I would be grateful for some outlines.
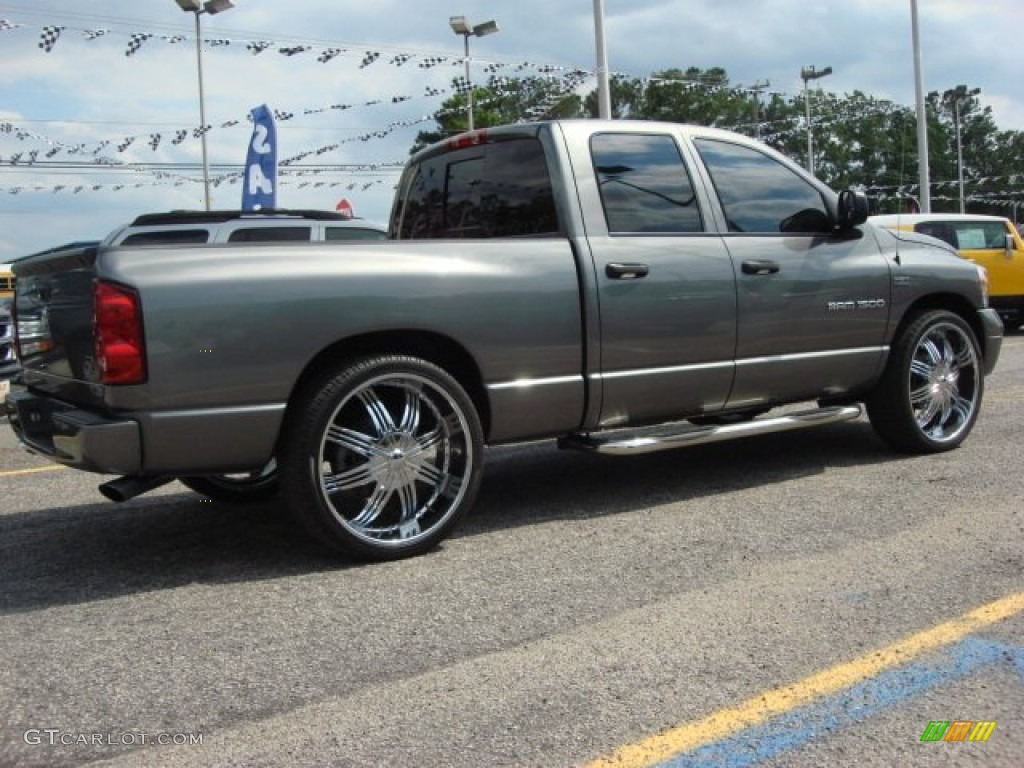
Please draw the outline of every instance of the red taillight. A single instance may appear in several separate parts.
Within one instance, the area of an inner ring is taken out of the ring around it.
[[[106,384],[137,384],[145,381],[145,357],[139,298],[132,290],[120,286],[98,281],[94,286],[95,355],[101,374],[101,381]]]
[[[469,132],[460,134],[454,137],[447,142],[447,147],[452,150],[465,148],[488,143],[487,129],[479,129]]]

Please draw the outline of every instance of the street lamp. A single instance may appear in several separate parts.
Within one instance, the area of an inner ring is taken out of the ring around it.
[[[611,112],[610,84],[608,68],[608,60],[605,39],[605,32],[603,0],[594,0],[595,34],[596,57],[597,62],[598,98],[598,117],[602,119],[611,119]]]
[[[231,9],[235,5],[229,0],[208,0],[200,5],[200,0],[175,0],[176,4],[184,11],[193,13],[195,17],[195,29],[200,118],[200,127],[202,154],[205,210],[211,210],[208,151],[207,147],[202,58],[202,45],[200,17],[204,13],[212,15]]]
[[[963,85],[959,85],[954,89],[945,93],[944,98],[947,104],[951,104],[954,118],[957,155],[959,198],[959,208],[961,214],[965,213],[965,199],[962,144],[961,105],[963,101],[980,93],[980,89],[973,89],[969,90]]]
[[[808,150],[808,170],[813,176],[814,172],[813,147],[811,119],[808,84],[809,80],[815,80],[830,75],[833,71],[831,66],[826,67],[818,72],[812,64],[801,68],[801,77],[804,83],[804,92],[806,115]]]
[[[471,27],[465,16],[451,16],[449,22],[451,27],[455,34],[463,36],[464,41],[465,78],[467,83],[468,125],[468,130],[474,130],[473,112],[474,108],[470,66],[469,43],[469,36],[481,37],[496,33],[499,29],[494,19]]]

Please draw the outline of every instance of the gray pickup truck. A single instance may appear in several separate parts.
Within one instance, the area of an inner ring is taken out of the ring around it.
[[[390,559],[424,552],[449,535],[478,492],[485,445],[557,437],[560,447],[623,455],[855,419],[865,407],[877,434],[897,450],[926,453],[953,449],[968,436],[980,412],[985,378],[999,358],[1003,325],[987,303],[985,273],[930,237],[884,231],[866,223],[867,200],[854,190],[837,195],[778,153],[740,135],[702,127],[626,121],[567,121],[508,126],[462,134],[412,156],[398,187],[387,242],[73,248],[28,259],[16,265],[16,321],[24,384],[6,398],[11,425],[28,448],[82,470],[122,475],[100,486],[106,496],[121,501],[175,478],[212,497],[243,502],[281,494],[314,536],[351,557]]]

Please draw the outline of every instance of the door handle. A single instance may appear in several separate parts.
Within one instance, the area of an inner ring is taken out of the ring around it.
[[[635,263],[608,263],[605,268],[606,276],[612,279],[636,279],[644,277],[649,274],[649,266],[645,264]]]
[[[774,274],[780,272],[780,266],[778,262],[770,260],[749,260],[742,262],[741,267],[743,274],[754,275],[761,275]]]

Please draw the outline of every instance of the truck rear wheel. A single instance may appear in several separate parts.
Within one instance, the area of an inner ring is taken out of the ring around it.
[[[934,453],[956,448],[966,439],[976,421],[982,401],[984,382],[979,345],[972,330],[962,318],[951,312],[936,309],[911,318],[894,343],[885,373],[866,403],[870,420],[875,431],[891,445],[899,450],[917,453]]]
[[[360,359],[321,377],[293,404],[282,446],[280,466],[283,488],[300,519],[312,533],[335,550],[364,559],[389,560],[419,554],[434,547],[450,533],[473,502],[479,486],[482,461],[482,428],[472,401],[454,378],[433,364],[411,357],[392,355]]]

